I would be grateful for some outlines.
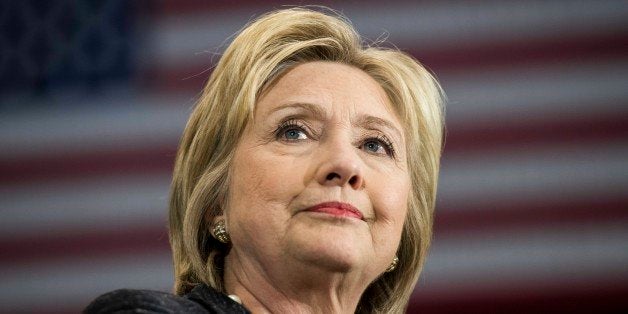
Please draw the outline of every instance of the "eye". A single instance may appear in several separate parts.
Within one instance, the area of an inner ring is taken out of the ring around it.
[[[297,121],[290,120],[282,123],[278,126],[275,132],[276,138],[280,140],[289,141],[297,141],[304,140],[309,138],[304,126]]]
[[[286,130],[283,132],[283,138],[287,140],[293,141],[294,140],[300,140],[307,139],[307,136],[303,130],[295,128],[291,128]]]
[[[370,151],[376,153],[380,152],[381,149],[382,151],[382,145],[377,141],[369,141],[364,144],[364,149],[368,151]]]
[[[380,138],[379,136],[376,138],[369,138],[365,140],[362,144],[360,148],[371,154],[393,157],[395,156],[394,149],[391,141],[386,138],[382,136]]]

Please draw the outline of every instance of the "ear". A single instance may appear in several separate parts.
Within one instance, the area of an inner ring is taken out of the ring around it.
[[[226,220],[226,216],[225,216],[223,211],[218,211],[210,209],[209,209],[205,212],[204,219],[205,223],[207,224],[210,230],[211,230],[216,223],[217,222],[221,220]]]

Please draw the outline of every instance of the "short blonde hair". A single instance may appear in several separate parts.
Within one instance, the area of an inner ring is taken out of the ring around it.
[[[404,311],[417,281],[431,241],[432,225],[443,133],[443,93],[434,77],[413,58],[395,49],[378,48],[365,45],[348,21],[337,13],[323,13],[303,8],[292,8],[272,12],[262,16],[245,27],[226,50],[209,79],[187,124],[178,150],[171,189],[169,237],[173,252],[175,275],[175,294],[185,294],[196,284],[204,283],[224,292],[222,272],[225,257],[229,248],[214,239],[210,232],[212,219],[226,208],[230,168],[236,147],[246,125],[251,121],[256,102],[263,91],[288,69],[297,64],[314,61],[329,61],[350,65],[362,70],[376,80],[385,91],[404,126],[407,140],[407,161],[412,187],[408,202],[408,212],[398,250],[399,264],[395,271],[382,274],[365,291],[355,311],[362,313],[400,313]]]

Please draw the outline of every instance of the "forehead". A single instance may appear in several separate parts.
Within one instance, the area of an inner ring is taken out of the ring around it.
[[[395,113],[385,92],[379,84],[365,72],[352,66],[333,62],[310,62],[298,65],[290,70],[282,76],[261,96],[255,109],[256,114],[264,115],[277,107],[290,103],[306,103],[321,106],[323,110],[332,115],[339,113],[367,114],[387,119],[400,125]]]

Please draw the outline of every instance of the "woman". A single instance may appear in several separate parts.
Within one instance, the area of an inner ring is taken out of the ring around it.
[[[170,240],[174,256],[176,295],[148,291],[120,290],[102,296],[85,309],[88,313],[138,309],[147,311],[289,313],[399,313],[404,311],[417,280],[429,246],[442,140],[442,93],[436,80],[415,60],[397,50],[365,47],[349,23],[341,18],[305,9],[293,8],[264,15],[249,25],[237,36],[221,58],[188,122],[177,155],[170,202]]]

